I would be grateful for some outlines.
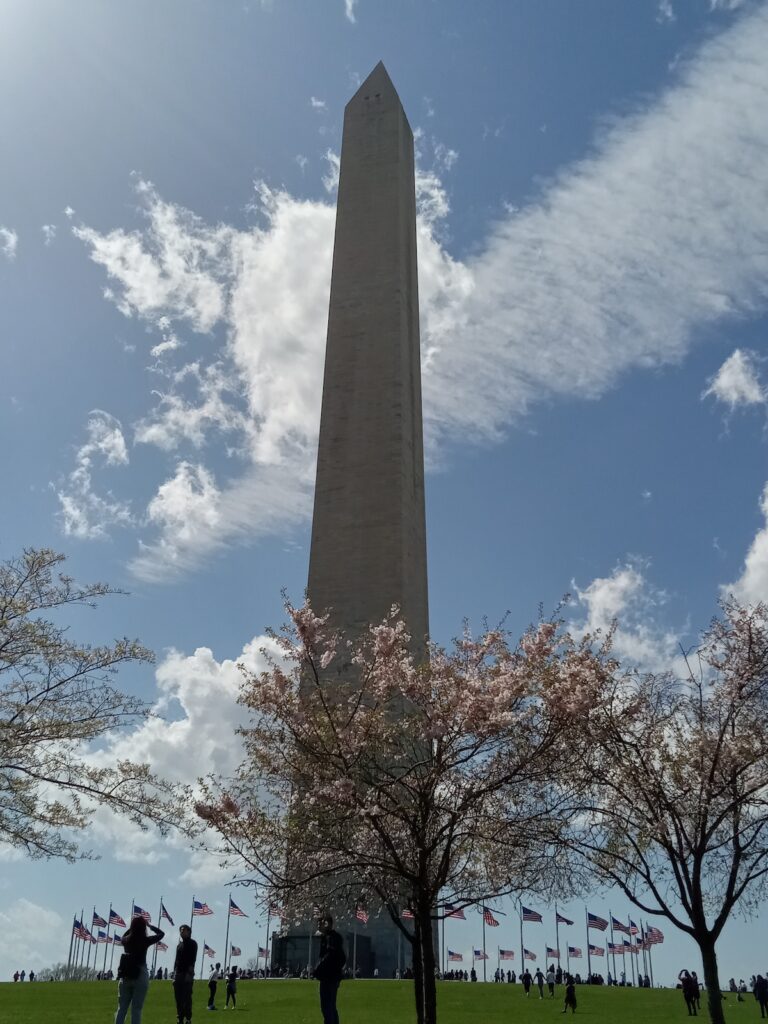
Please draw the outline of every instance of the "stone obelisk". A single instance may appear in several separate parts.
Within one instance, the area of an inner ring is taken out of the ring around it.
[[[370,624],[379,622],[397,604],[413,638],[414,655],[421,654],[428,631],[428,610],[413,136],[403,107],[383,63],[379,63],[345,107],[308,583],[308,598],[316,612],[330,611],[331,624],[352,639]],[[387,915],[371,913],[367,926],[357,926],[357,961],[364,976],[377,967],[382,978],[391,978],[399,957],[398,932]]]
[[[378,64],[345,107],[308,585],[309,600],[316,611],[330,609],[333,625],[352,635],[383,618],[394,603],[399,605],[417,647],[421,647],[428,630],[428,615],[413,136],[399,97],[382,62]]]

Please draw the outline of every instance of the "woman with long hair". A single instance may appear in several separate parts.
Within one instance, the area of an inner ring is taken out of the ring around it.
[[[114,1024],[124,1024],[129,1006],[131,1010],[131,1024],[141,1024],[142,1011],[148,988],[149,979],[146,962],[147,948],[163,939],[164,932],[146,921],[143,917],[135,917],[123,935],[122,942],[124,952],[121,956],[118,971],[118,1006],[115,1016]],[[155,934],[149,936],[148,927]]]

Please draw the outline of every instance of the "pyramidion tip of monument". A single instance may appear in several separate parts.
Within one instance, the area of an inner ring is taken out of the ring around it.
[[[372,97],[388,95],[393,96],[400,102],[398,94],[382,60],[380,60],[360,86],[350,101],[351,102],[360,97]]]

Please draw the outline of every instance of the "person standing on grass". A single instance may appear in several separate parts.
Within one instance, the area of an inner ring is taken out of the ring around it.
[[[758,974],[756,978],[753,990],[755,998],[760,1006],[761,1018],[768,1016],[768,981],[763,975]]]
[[[321,935],[320,948],[320,956],[314,970],[314,976],[319,982],[319,995],[323,1024],[339,1024],[339,1018],[336,1004],[338,991],[346,961],[341,935],[333,929],[333,918],[329,915],[324,915],[318,922]]]
[[[533,979],[527,967],[522,977],[522,983],[524,988],[525,996],[529,998],[531,985]]]
[[[554,999],[555,993],[556,974],[553,966],[551,964],[546,975],[546,980],[550,997]]]
[[[688,1011],[688,1015],[697,1015],[695,999],[694,981],[688,970],[682,970],[678,977],[681,983],[682,992]]]
[[[217,985],[218,981],[221,976],[221,963],[217,963],[211,967],[208,984],[209,992],[209,1000],[207,1006],[207,1010],[216,1010],[215,1003],[215,997],[217,989]]]
[[[153,925],[149,925],[143,917],[135,917],[121,939],[124,953],[121,955],[118,970],[118,1005],[113,1024],[124,1024],[129,1007],[131,1008],[131,1024],[141,1024],[142,1011],[148,988],[149,978],[146,962],[146,955],[149,947],[164,938],[164,932]],[[148,935],[148,929],[152,931],[152,935]]]
[[[566,984],[563,1014],[567,1013],[567,1009],[570,1008],[574,1014],[577,1006],[575,985],[573,976],[567,975]]]
[[[191,936],[191,927],[185,924],[179,927],[180,940],[177,946],[175,957],[173,975],[173,987],[177,1013],[178,1024],[190,1024],[192,1016],[192,995],[198,946]]]
[[[226,996],[225,1009],[229,1008],[230,997],[232,1001],[232,1008],[236,1009],[237,967],[231,967],[227,977]]]

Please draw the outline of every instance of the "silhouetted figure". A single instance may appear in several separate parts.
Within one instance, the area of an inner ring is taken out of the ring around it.
[[[529,997],[531,985],[533,980],[529,970],[526,968],[524,973],[522,977],[522,981],[526,998]]]
[[[755,981],[754,990],[755,998],[759,1004],[762,1018],[768,1017],[768,980],[763,976],[758,974]]]
[[[570,1008],[574,1014],[577,1006],[574,978],[570,975],[567,976],[566,984],[563,1013],[567,1013],[567,1009]]]
[[[225,1008],[229,1008],[230,998],[232,1001],[232,1006],[234,1010],[236,1007],[237,971],[236,967],[231,967],[227,979]]]
[[[682,993],[688,1010],[688,1015],[697,1015],[695,995],[694,981],[690,974],[687,970],[682,970],[678,977],[681,982]]]
[[[327,915],[319,919],[319,929],[321,933],[320,956],[314,971],[315,978],[319,981],[319,994],[321,1011],[324,1024],[340,1024],[336,1003],[339,985],[342,979],[346,958],[343,948],[343,941],[341,935],[333,929],[333,918]]]
[[[221,976],[221,964],[217,962],[211,969],[208,982],[209,994],[209,998],[207,1006],[207,1010],[215,1010],[215,997],[217,989],[217,985],[218,981]]]
[[[185,924],[180,926],[179,931],[180,939],[176,949],[173,973],[173,987],[177,1013],[178,1024],[190,1024],[192,1016],[192,996],[196,963],[197,959],[198,946],[191,936],[191,927]]]
[[[544,976],[540,968],[537,968],[535,975],[535,979],[538,987],[540,1000],[544,998],[543,994],[544,986]]]

